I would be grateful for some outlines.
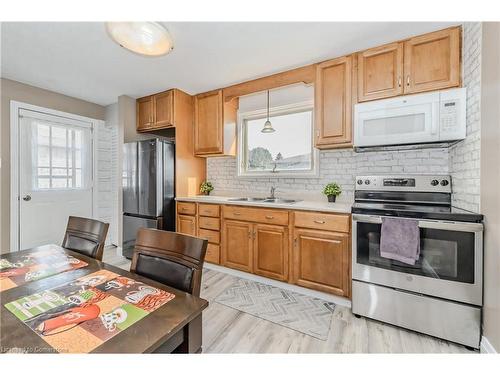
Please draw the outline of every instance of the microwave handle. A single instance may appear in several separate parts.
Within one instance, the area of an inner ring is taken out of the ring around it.
[[[431,134],[433,135],[437,134],[438,126],[439,121],[440,123],[440,111],[439,104],[441,103],[433,103],[432,108],[431,128]]]

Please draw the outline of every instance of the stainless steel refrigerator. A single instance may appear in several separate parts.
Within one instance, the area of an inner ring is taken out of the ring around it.
[[[128,259],[132,256],[138,229],[144,227],[175,231],[175,204],[174,200],[175,194],[175,146],[174,142],[157,139],[152,139],[137,142],[125,143],[123,149],[123,253]]]

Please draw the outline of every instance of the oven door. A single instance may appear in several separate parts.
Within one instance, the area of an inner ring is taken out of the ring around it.
[[[472,223],[424,220],[419,220],[420,236],[420,259],[412,266],[397,261],[384,258],[380,256],[380,237],[382,221],[382,216],[353,214],[352,271],[353,279],[368,282],[423,294],[482,306],[482,278],[483,256],[482,247],[483,225],[479,223]]]

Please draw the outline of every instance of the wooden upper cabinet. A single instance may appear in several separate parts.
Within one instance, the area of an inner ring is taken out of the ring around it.
[[[254,273],[262,276],[284,281],[288,281],[288,228],[281,226],[261,224],[255,224],[253,228],[254,242]]]
[[[238,98],[225,103],[222,89],[209,92],[195,96],[194,113],[195,132],[194,137],[194,151],[196,156],[227,155],[235,155],[236,149],[236,115]]]
[[[221,264],[225,266],[247,272],[253,272],[253,242],[252,223],[225,220],[224,223],[222,233],[222,245]]]
[[[154,125],[155,128],[163,128],[167,127],[174,126],[174,90],[169,90],[169,91],[155,95],[153,98]]]
[[[349,146],[352,142],[352,56],[346,56],[318,64],[316,68],[315,97],[315,144],[317,148],[323,149]]]
[[[295,229],[294,234],[293,265],[293,282],[298,285],[305,287],[348,297],[350,294],[350,276],[349,267],[350,257],[349,246],[350,242],[348,233],[340,233],[325,231],[302,229]]]
[[[152,127],[153,123],[153,100],[151,96],[148,97],[137,99],[136,112],[137,123],[136,126],[138,131],[143,131]]]
[[[403,43],[397,42],[366,50],[357,54],[358,70],[358,100],[359,102],[390,97],[403,94]]]
[[[179,117],[176,113],[177,100],[180,103],[179,106],[183,107],[187,97],[192,102],[192,98],[188,95],[176,89],[173,89],[143,98],[137,99],[137,106],[136,110],[137,114],[137,122],[136,127],[137,131],[142,132],[152,131],[176,126],[176,123],[179,122]],[[183,112],[181,107],[178,112]]]
[[[215,154],[223,152],[223,99],[222,90],[218,90],[203,94],[195,96],[195,154]]]
[[[412,38],[406,41],[404,47],[404,55],[405,93],[413,93],[455,87],[461,85],[460,72],[460,47],[461,31],[460,27],[456,27],[435,32]]]

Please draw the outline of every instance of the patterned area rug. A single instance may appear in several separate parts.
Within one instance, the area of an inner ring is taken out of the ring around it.
[[[237,282],[227,289],[214,300],[216,302],[277,324],[303,333],[325,341],[327,339],[335,304],[318,298],[308,296],[276,287],[240,278]]]

